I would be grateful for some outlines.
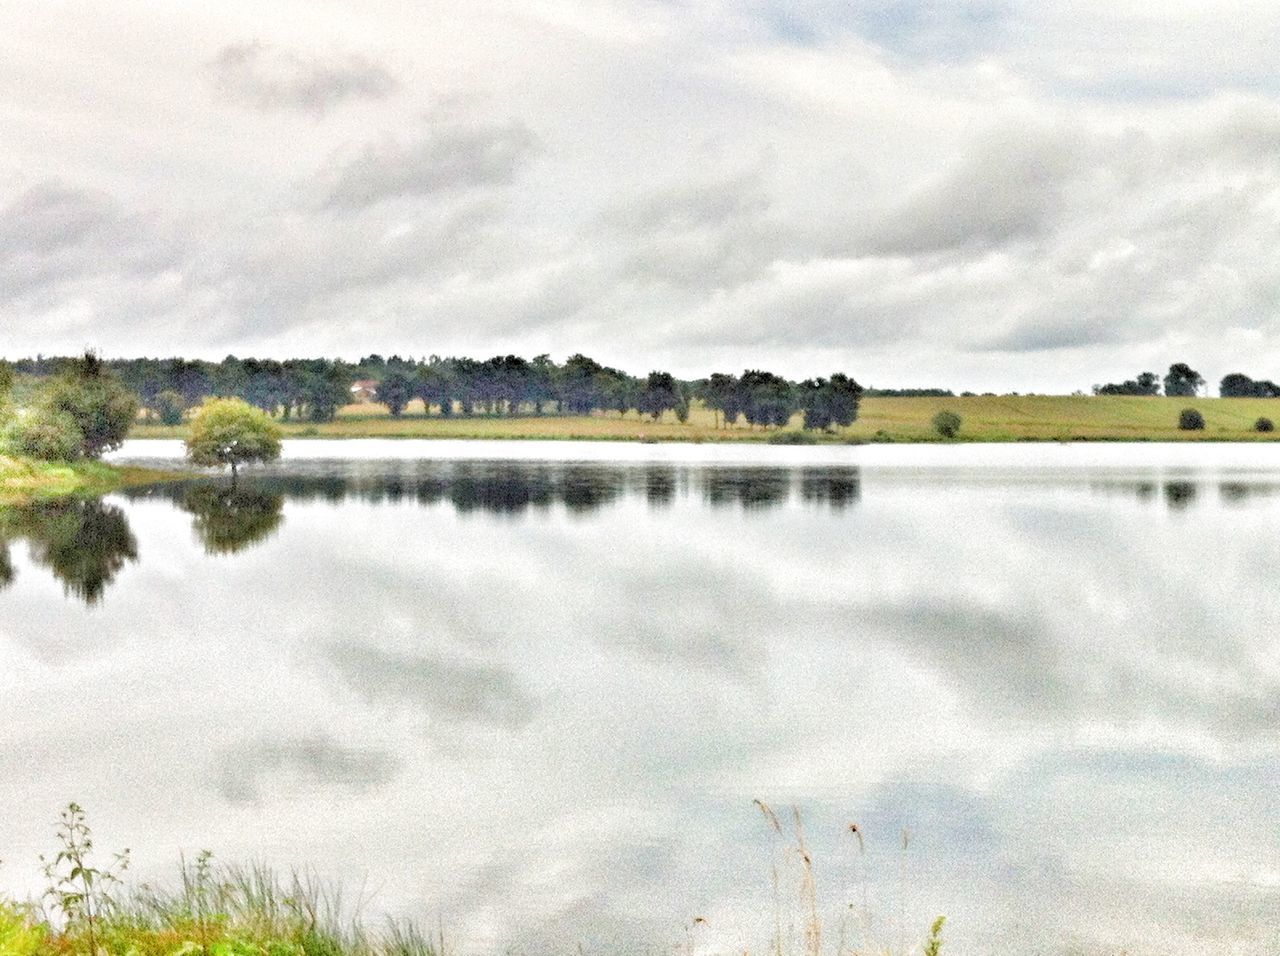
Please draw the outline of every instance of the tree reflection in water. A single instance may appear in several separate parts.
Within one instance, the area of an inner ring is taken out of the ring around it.
[[[124,512],[119,506],[99,500],[66,499],[0,509],[0,538],[4,543],[4,556],[0,564],[0,587],[9,584],[16,576],[7,547],[14,540],[26,540],[33,563],[48,569],[63,584],[65,593],[75,596],[89,605],[96,605],[124,565],[138,559],[137,543]]]
[[[284,498],[282,494],[239,483],[231,486],[200,484],[186,486],[177,502],[180,508],[193,516],[193,530],[209,556],[234,554],[266,540],[276,532],[283,522],[283,508]]]

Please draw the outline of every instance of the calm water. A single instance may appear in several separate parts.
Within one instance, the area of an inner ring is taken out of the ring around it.
[[[787,901],[798,873],[752,800],[802,809],[829,936],[866,905],[872,938],[887,944],[947,913],[950,952],[1277,952],[1280,921],[1280,449],[1256,447],[725,448],[595,444],[292,443],[285,463],[240,485],[205,481],[11,513],[0,524],[0,887],[23,894],[40,886],[36,855],[49,849],[57,809],[73,798],[86,806],[103,848],[132,847],[137,879],[171,877],[180,851],[315,867],[382,909],[437,920],[462,951],[656,951],[691,940],[696,950],[766,950],[773,920],[771,866],[780,861]],[[175,454],[172,444],[135,442],[124,451],[133,460]],[[866,834],[865,857],[846,829],[855,820]]]

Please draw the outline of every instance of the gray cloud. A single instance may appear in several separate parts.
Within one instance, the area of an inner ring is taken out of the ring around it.
[[[704,375],[714,363],[765,365],[796,376],[841,366],[875,383],[1073,390],[1111,374],[1098,367],[1189,359],[1214,379],[1248,358],[1261,376],[1280,362],[1280,267],[1272,254],[1280,173],[1280,99],[1267,40],[1280,26],[1276,11],[1144,13],[1095,0],[1046,5],[1014,0],[876,0],[855,10],[830,3],[597,4],[572,14],[556,3],[529,12],[485,0],[464,9],[351,8],[355,29],[334,30],[325,19],[271,31],[252,44],[213,19],[179,42],[160,19],[129,10],[106,48],[38,19],[0,16],[15,51],[51,50],[51,56],[16,55],[0,99],[8,132],[0,167],[0,297],[16,317],[0,343],[8,356],[98,346],[106,352],[326,354],[582,350],[614,363]],[[191,85],[191,63],[206,60],[204,78],[245,111],[208,110],[207,89]],[[332,52],[354,36],[378,58]]]
[[[219,760],[217,788],[223,799],[233,803],[257,803],[269,792],[302,793],[315,790],[336,790],[358,795],[374,790],[390,782],[399,770],[401,761],[383,750],[367,748],[350,748],[337,743],[324,734],[285,740],[266,740],[241,745],[224,751]]]
[[[0,301],[12,302],[38,294],[53,294],[60,285],[97,275],[151,275],[172,266],[178,251],[155,231],[147,218],[129,213],[109,195],[100,191],[72,187],[49,179],[33,185],[0,210]]]
[[[518,120],[505,123],[475,123],[435,125],[417,140],[404,144],[389,136],[370,146],[340,169],[328,197],[328,205],[336,207],[361,207],[387,199],[430,196],[480,187],[502,186],[510,183],[537,148],[537,139],[529,128]]]
[[[517,683],[509,671],[493,665],[449,659],[439,655],[412,655],[386,651],[354,643],[339,643],[328,647],[325,657],[353,690],[369,699],[408,705],[435,719],[517,727],[531,719],[537,703]]]
[[[216,87],[227,96],[260,110],[269,111],[285,109],[300,110],[321,114],[347,99],[384,99],[396,91],[400,84],[394,75],[383,66],[362,56],[350,55],[327,58],[311,57],[254,42],[230,45],[223,48],[208,67]]]

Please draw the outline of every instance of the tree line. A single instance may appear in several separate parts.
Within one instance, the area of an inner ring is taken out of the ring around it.
[[[545,354],[529,359],[509,354],[482,360],[465,357],[414,359],[371,355],[354,363],[324,359],[272,360],[229,356],[220,363],[179,358],[102,360],[101,365],[135,394],[145,414],[175,425],[207,397],[238,398],[276,417],[328,422],[353,398],[352,386],[365,387],[398,418],[415,399],[423,403],[424,414],[436,416],[637,414],[657,420],[670,411],[679,422],[687,421],[693,400],[698,400],[715,413],[717,425],[785,426],[798,411],[807,430],[852,425],[865,389],[845,373],[795,382],[765,370],[746,370],[740,375],[718,373],[701,380],[681,380],[664,370],[637,377],[578,353],[559,364]],[[75,372],[83,358],[39,357],[13,363],[18,375],[59,378]]]
[[[1120,383],[1096,384],[1091,389],[1096,395],[1158,396],[1163,384],[1163,394],[1172,397],[1195,397],[1207,383],[1203,376],[1185,363],[1174,363],[1162,379],[1154,372],[1146,371],[1131,379]],[[1267,379],[1256,380],[1243,373],[1233,372],[1224,376],[1219,382],[1219,393],[1221,397],[1249,397],[1272,398],[1280,397],[1280,386]]]

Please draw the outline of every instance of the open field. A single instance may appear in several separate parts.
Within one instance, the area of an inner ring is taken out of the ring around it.
[[[851,427],[817,437],[822,441],[939,441],[930,422],[940,409],[954,410],[964,420],[958,441],[1060,441],[1083,440],[1136,441],[1224,441],[1269,440],[1272,436],[1256,433],[1252,426],[1260,416],[1280,421],[1280,399],[1095,396],[974,396],[945,398],[868,398],[863,401],[859,420]],[[346,438],[555,439],[667,441],[768,441],[779,430],[752,428],[741,422],[733,427],[717,429],[713,412],[695,406],[688,422],[680,425],[670,413],[657,422],[630,413],[623,418],[614,413],[575,417],[541,416],[423,417],[421,403],[414,402],[402,418],[391,418],[382,406],[367,404],[347,406],[331,423],[282,422],[287,438]],[[130,433],[135,438],[183,438],[185,428],[140,422]],[[1176,425],[1181,408],[1197,408],[1207,421],[1204,431],[1180,431]],[[798,430],[801,422],[797,414],[789,427]]]
[[[30,501],[72,495],[99,495],[127,486],[147,483],[171,477],[167,474],[139,468],[117,467],[98,462],[81,462],[73,464],[53,463],[0,455],[0,506],[25,503]]]

